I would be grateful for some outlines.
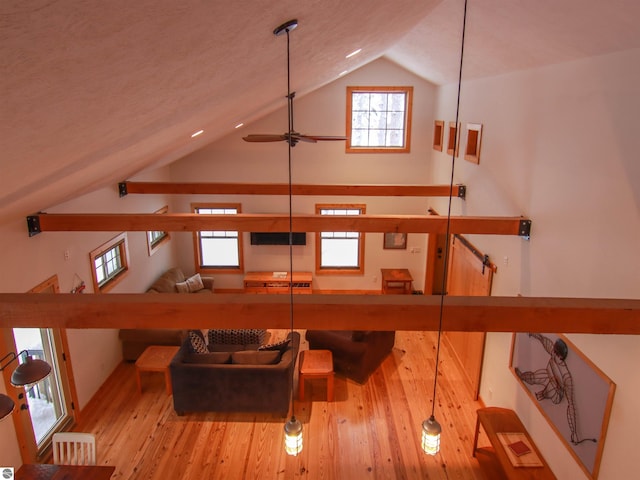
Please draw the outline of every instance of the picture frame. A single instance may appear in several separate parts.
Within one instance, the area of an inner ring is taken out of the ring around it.
[[[593,480],[597,479],[606,436],[615,389],[615,384],[606,375],[563,335],[543,333],[513,333],[509,367],[519,383],[556,433],[587,476]]]
[[[398,233],[392,232],[390,233],[384,233],[384,238],[383,249],[407,249],[407,233]]]

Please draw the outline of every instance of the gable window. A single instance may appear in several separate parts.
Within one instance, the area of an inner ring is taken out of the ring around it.
[[[164,231],[147,231],[147,242],[148,252],[149,256],[153,255],[159,248],[170,240],[170,236],[168,232]],[[159,214],[163,214],[168,212],[168,206],[165,206],[153,213]]]
[[[347,87],[347,133],[346,152],[351,153],[408,153],[410,149],[411,115],[413,87]]]
[[[334,231],[330,232],[320,232],[316,234],[316,273],[364,273],[364,233],[356,232],[343,232]],[[337,215],[344,216],[365,214],[365,205],[316,205],[316,213],[322,215]]]
[[[199,231],[194,233],[196,269],[198,272],[209,271],[223,272],[227,271],[237,273],[243,269],[242,260],[242,244],[241,237],[238,231]],[[232,215],[240,213],[240,204],[192,204],[193,211],[198,214],[209,215]]]
[[[124,232],[89,253],[92,266],[92,274],[94,289],[94,293],[105,292],[112,288],[125,276],[129,269],[128,262],[128,248],[126,231]]]

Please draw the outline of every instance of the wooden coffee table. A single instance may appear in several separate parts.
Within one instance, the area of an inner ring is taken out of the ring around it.
[[[148,346],[135,363],[136,369],[136,376],[139,393],[142,393],[141,379],[140,372],[157,372],[164,373],[165,377],[166,390],[168,395],[172,395],[172,389],[169,365],[171,361],[180,348],[177,346]]]
[[[305,380],[310,379],[326,379],[327,383],[327,401],[333,401],[334,379],[332,352],[328,350],[303,350],[300,354],[299,381],[299,397],[301,401],[304,400],[304,388]]]

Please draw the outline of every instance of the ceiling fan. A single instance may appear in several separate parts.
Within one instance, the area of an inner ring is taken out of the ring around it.
[[[296,145],[299,141],[314,143],[321,141],[342,141],[348,138],[344,136],[331,136],[309,135],[302,134],[295,131],[293,125],[293,100],[296,93],[291,91],[290,82],[290,60],[289,37],[289,32],[295,29],[298,25],[298,21],[294,19],[286,22],[276,28],[273,32],[277,37],[286,32],[287,38],[287,81],[288,123],[288,131],[283,134],[250,134],[242,138],[248,142],[269,142],[286,141],[292,147]]]

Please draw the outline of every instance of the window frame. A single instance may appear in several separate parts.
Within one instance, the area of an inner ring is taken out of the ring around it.
[[[359,234],[358,255],[358,267],[322,267],[322,239],[321,234],[324,232],[316,232],[316,238],[315,245],[316,249],[315,256],[316,261],[315,270],[316,274],[323,275],[355,275],[364,275],[365,243],[365,232],[356,232]],[[359,215],[366,214],[366,204],[316,204],[316,215],[322,215],[321,211],[327,209],[343,209],[350,210],[357,209],[360,211]]]
[[[346,103],[346,153],[410,153],[411,138],[413,86],[347,86]],[[405,112],[404,135],[404,147],[355,147],[351,145],[351,140],[353,124],[352,113],[352,103],[353,93],[395,93],[400,92],[405,93]]]
[[[201,254],[200,231],[194,231],[193,234],[195,271],[199,273],[236,274],[244,272],[243,251],[243,232],[237,230],[238,266],[236,267],[221,266],[219,267],[201,265]],[[214,209],[235,209],[237,214],[241,214],[241,204],[237,203],[191,203],[191,212],[198,214],[197,210],[201,208]]]
[[[147,231],[146,234],[147,245],[148,251],[148,255],[151,256],[159,250],[161,246],[162,246],[169,242],[170,238],[171,238],[169,232],[157,230]],[[153,213],[157,214],[163,214],[168,213],[168,206],[166,205]],[[157,239],[152,239],[151,237],[153,233],[160,233]]]
[[[91,266],[92,280],[94,289],[94,293],[106,293],[115,287],[129,272],[129,259],[128,240],[126,232],[122,232],[90,252],[89,255]],[[95,263],[96,259],[103,256],[108,252],[116,248],[118,248],[121,267],[114,275],[108,276],[106,280],[100,284],[98,280]]]

